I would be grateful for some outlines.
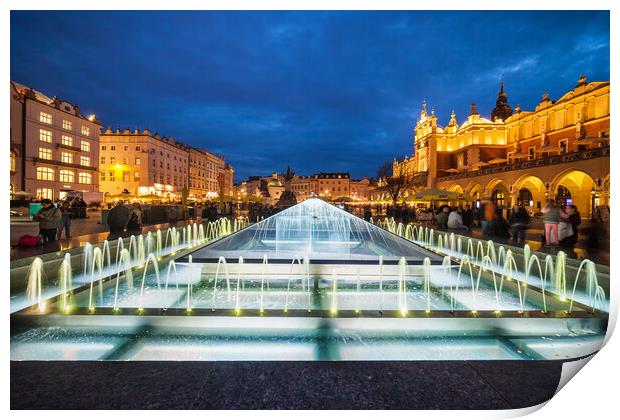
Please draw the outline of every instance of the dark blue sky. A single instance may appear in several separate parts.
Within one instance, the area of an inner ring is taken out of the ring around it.
[[[460,124],[467,116],[471,102],[477,103],[480,112],[487,116],[493,107],[500,79],[504,76],[511,105],[531,110],[546,91],[555,99],[574,86],[581,72],[591,80],[609,80],[609,13],[593,11],[509,12],[59,12],[11,12],[11,79],[79,104],[83,111],[96,113],[105,126],[148,128],[224,155],[235,167],[237,181],[250,175],[284,170],[289,163],[297,173],[308,174],[319,171],[350,171],[353,177],[375,176],[378,165],[398,155],[412,154],[413,128],[424,98],[435,109],[441,124],[446,124],[453,108]]]

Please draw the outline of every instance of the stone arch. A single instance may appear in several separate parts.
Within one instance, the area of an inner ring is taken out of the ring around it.
[[[546,186],[542,179],[533,175],[526,174],[517,179],[513,186],[513,191],[516,205],[520,200],[520,198],[526,195],[523,190],[529,191],[532,200],[531,207],[540,209],[545,203]],[[525,205],[530,207],[530,202]]]
[[[456,183],[449,187],[449,191],[452,192],[456,192],[460,194],[463,194],[464,192],[462,187],[460,184],[456,184]]]
[[[495,178],[488,183],[485,192],[485,196],[495,202],[498,207],[503,207],[510,206],[510,192],[509,187],[506,181],[500,178]]]
[[[570,197],[572,204],[576,205],[582,215],[589,214],[593,211],[593,206],[600,204],[600,194],[596,191],[596,184],[594,178],[589,174],[581,170],[572,168],[561,172],[554,178],[550,185],[549,191],[551,196],[555,197],[557,192],[560,187],[567,189],[570,193]]]

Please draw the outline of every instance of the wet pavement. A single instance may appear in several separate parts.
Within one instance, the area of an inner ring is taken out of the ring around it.
[[[461,361],[419,362],[114,362],[10,362],[10,409],[504,409],[530,407],[546,401],[555,395],[562,369],[562,361]]]

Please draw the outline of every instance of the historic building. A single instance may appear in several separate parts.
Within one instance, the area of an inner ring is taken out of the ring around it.
[[[147,129],[141,130],[136,129],[114,130],[107,128],[100,136],[100,150],[99,171],[101,191],[107,196],[113,196],[124,193],[128,193],[135,196],[156,195],[164,199],[175,200],[181,199],[184,189],[188,189],[190,147],[175,140],[171,137],[163,137]]]
[[[94,115],[87,117],[82,114],[78,106],[55,97],[51,98],[38,91],[15,82],[10,82],[10,151],[11,155],[10,166],[11,194],[18,192],[30,194],[39,198],[62,199],[71,191],[92,192],[99,192],[97,165],[99,153],[99,136],[100,124]]]
[[[546,93],[533,111],[522,110],[518,104],[512,110],[502,82],[490,119],[481,117],[474,103],[466,120],[460,126],[453,111],[448,125],[440,127],[434,112],[428,113],[424,104],[414,130],[414,151],[412,156],[393,163],[393,174],[410,177],[411,193],[430,187],[459,192],[474,204],[485,197],[491,199],[501,206],[512,206],[521,201],[535,209],[542,207],[546,198],[556,198],[562,203],[571,203],[577,205],[582,214],[587,214],[599,205],[607,205],[609,200],[609,168],[610,82],[590,82],[582,75],[574,88],[555,101]]]

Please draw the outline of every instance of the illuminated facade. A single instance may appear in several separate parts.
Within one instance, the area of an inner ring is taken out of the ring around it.
[[[95,116],[86,117],[82,115],[77,105],[56,98],[50,98],[42,93],[15,82],[10,82],[11,97],[10,122],[10,147],[11,157],[10,166],[11,192],[24,191],[38,198],[63,199],[69,191],[99,192],[97,165],[99,151],[99,137],[100,125]]]
[[[100,136],[100,152],[99,167],[100,187],[106,196],[113,196],[127,192],[135,196],[156,195],[169,200],[180,200],[184,189],[188,188],[190,148],[170,137],[161,137],[158,133],[153,134],[150,130],[112,130],[108,128]]]
[[[546,198],[556,198],[562,203],[573,203],[586,215],[596,206],[609,204],[609,147],[610,107],[609,102],[610,82],[588,82],[583,75],[574,88],[554,102],[546,93],[533,111],[522,111],[518,104],[514,110],[508,105],[508,98],[502,83],[495,108],[490,119],[480,116],[474,104],[465,122],[459,126],[453,111],[449,122],[444,128],[439,125],[433,111],[429,116],[424,103],[415,130],[414,153],[402,161],[395,161],[393,166],[394,174],[404,174],[412,179],[412,192],[431,187],[460,192],[474,203],[483,198],[491,198],[499,205],[510,207],[521,201],[534,208],[542,207]]]

